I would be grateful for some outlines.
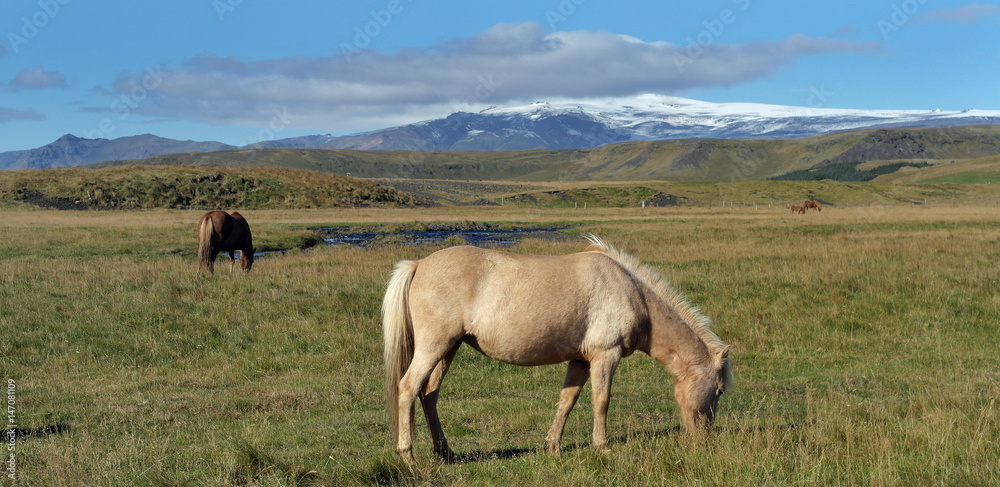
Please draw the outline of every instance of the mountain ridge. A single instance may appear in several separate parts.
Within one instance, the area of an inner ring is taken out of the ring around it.
[[[659,95],[642,95],[616,99],[539,102],[518,106],[488,108],[477,113],[456,112],[442,118],[343,136],[311,135],[264,141],[240,147],[217,142],[179,141],[149,134],[111,139],[87,139],[66,135],[43,147],[0,153],[0,169],[37,169],[83,165],[116,160],[130,160],[180,153],[244,149],[324,149],[442,151],[498,151],[540,149],[588,149],[623,142],[701,138],[709,139],[764,140],[794,139],[863,128],[903,128],[968,125],[1000,125],[1000,110],[858,110],[785,106],[747,103],[713,103]]]
[[[39,148],[14,152],[12,157],[10,152],[0,154],[0,162],[9,161],[6,165],[0,165],[0,169],[46,169],[56,167],[68,167],[84,165],[107,161],[137,159],[172,153],[199,152],[234,149],[237,147],[217,142],[180,141],[147,134],[110,139],[87,139],[78,137],[67,133],[55,141]]]

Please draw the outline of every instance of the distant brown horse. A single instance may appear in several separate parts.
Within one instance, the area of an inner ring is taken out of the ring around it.
[[[806,200],[803,205],[804,209],[811,209],[809,208],[816,209],[817,211],[821,211],[821,206],[818,201],[812,200]]]
[[[790,206],[791,211],[792,213],[796,213],[796,212],[804,214],[806,209],[802,206]]]
[[[222,211],[210,211],[201,217],[198,226],[199,246],[198,250],[199,274],[204,266],[214,275],[214,262],[218,254],[222,251],[227,251],[230,257],[230,272],[232,272],[235,264],[235,251],[239,250],[241,254],[240,260],[243,271],[249,273],[253,264],[255,250],[252,243],[252,235],[247,222],[238,211],[231,214]]]

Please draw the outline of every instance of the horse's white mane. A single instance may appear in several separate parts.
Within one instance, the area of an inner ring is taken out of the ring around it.
[[[599,237],[593,234],[588,234],[584,236],[592,245],[587,251],[598,251],[608,256],[628,270],[635,277],[652,289],[665,300],[667,305],[679,314],[685,323],[699,336],[709,349],[716,353],[724,349],[726,345],[711,329],[712,323],[710,319],[702,314],[699,309],[691,305],[686,298],[672,288],[667,281],[648,265],[644,265],[636,258],[607,243]]]

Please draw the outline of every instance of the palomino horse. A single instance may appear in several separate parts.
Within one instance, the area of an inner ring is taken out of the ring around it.
[[[198,224],[198,230],[199,246],[198,250],[199,274],[204,266],[214,275],[214,262],[218,254],[222,251],[227,251],[230,258],[230,272],[232,272],[235,264],[235,251],[239,250],[241,254],[240,260],[243,271],[249,273],[253,264],[255,250],[252,243],[252,235],[247,222],[238,211],[231,214],[222,211],[210,211],[201,217]]]
[[[411,468],[414,463],[412,451],[415,399],[419,396],[430,431],[434,451],[448,461],[456,458],[449,448],[436,410],[441,383],[462,342],[487,356],[509,364],[535,366],[569,362],[555,417],[546,437],[548,451],[558,454],[565,421],[589,376],[593,376],[592,399],[594,412],[593,445],[598,449],[607,447],[606,421],[612,378],[620,359],[639,349],[664,365],[675,378],[674,392],[686,430],[709,430],[713,425],[717,403],[732,377],[728,348],[710,329],[711,322],[668,285],[655,271],[590,234],[591,247],[583,252],[560,256],[521,255],[465,246],[446,248],[418,261],[399,261],[387,286],[382,312],[389,409],[399,455]]]
[[[804,214],[806,209],[802,206],[790,206],[791,212],[794,213],[800,213]]]
[[[805,209],[811,209],[809,208],[816,209],[817,211],[821,211],[821,207],[819,203],[819,202],[812,200],[810,201],[805,201],[803,207]]]

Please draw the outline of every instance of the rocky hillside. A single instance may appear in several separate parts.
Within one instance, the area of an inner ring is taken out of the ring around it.
[[[869,131],[865,133],[848,149],[836,156],[820,162],[816,166],[846,162],[862,162],[884,160],[917,159],[934,160],[976,158],[1000,153],[1000,138],[993,127],[967,127],[960,129],[943,129],[927,130],[905,129],[886,129]]]

